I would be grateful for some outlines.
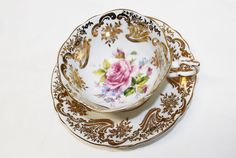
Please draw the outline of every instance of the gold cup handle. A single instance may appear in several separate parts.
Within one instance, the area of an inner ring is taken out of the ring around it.
[[[168,74],[168,76],[169,78],[180,77],[194,76],[195,75],[199,72],[200,64],[198,61],[192,60],[182,60],[178,61],[174,61],[173,60],[172,65]]]

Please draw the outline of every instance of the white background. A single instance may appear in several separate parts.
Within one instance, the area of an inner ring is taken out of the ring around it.
[[[102,158],[112,157],[116,158],[125,157],[141,158],[146,157],[151,158],[157,157],[174,158],[192,157],[236,158],[236,70],[236,0],[230,0],[176,0],[172,1],[162,0],[92,0],[56,1],[42,0],[37,1],[29,0],[0,0],[0,158],[7,158],[19,157],[26,158],[39,158],[84,157],[89,158],[93,157]],[[52,70],[56,62],[57,53],[60,47],[75,27],[92,16],[117,8],[126,8],[135,10],[142,14],[156,17],[166,22],[181,33],[188,42],[194,55],[201,63],[201,67],[195,91],[190,107],[183,118],[172,131],[158,141],[146,146],[132,150],[125,151],[106,148],[100,148],[89,145],[75,138],[60,122],[54,110],[50,92],[50,82]]]

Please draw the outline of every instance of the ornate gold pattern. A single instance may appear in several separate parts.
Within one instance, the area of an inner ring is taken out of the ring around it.
[[[126,37],[129,41],[134,42],[147,42],[150,38],[149,36],[150,32],[148,26],[144,23],[138,22],[140,23],[136,23],[132,24],[132,23],[128,26],[129,32],[130,33],[126,35]]]
[[[104,20],[106,19],[110,19],[114,20],[116,18],[116,14],[112,12],[108,13],[104,15],[99,19],[99,23],[95,24],[92,28],[91,32],[94,37],[97,37],[98,35],[98,29],[104,24]]]
[[[78,62],[79,62],[80,69],[81,68],[85,68],[85,67],[87,64],[89,57],[90,47],[90,43],[91,39],[88,39],[87,41],[86,37],[82,39],[84,40],[80,42],[78,40],[74,45],[74,52],[72,54],[73,59]]]
[[[164,23],[161,25],[158,26],[162,29],[162,30],[164,33],[164,34],[168,35],[167,34],[172,37],[174,37],[174,32],[169,26]]]
[[[63,58],[63,62],[60,66],[61,71],[64,77],[72,84],[72,83],[76,85],[77,87],[81,89],[81,88],[84,89],[84,83],[79,76],[77,70],[76,71],[71,69],[72,68],[68,65],[68,61],[69,59],[73,59],[79,62],[79,64],[80,68],[84,68],[87,64],[89,56],[90,46],[89,42],[92,40],[84,38],[82,38],[77,33],[74,37],[74,40],[73,38],[68,41],[62,49],[62,53],[61,54]],[[70,68],[70,74],[68,77],[67,73],[69,66]]]
[[[187,97],[189,94],[190,96],[191,90],[193,87],[193,83],[195,82],[196,78],[194,77],[178,77],[176,78],[167,78],[168,82],[174,87],[177,89],[178,93],[180,93],[182,96]],[[183,81],[184,79],[184,83]]]
[[[161,58],[160,60],[161,54],[159,53],[162,53],[158,50],[160,49],[156,49],[154,53],[154,56],[152,58],[151,63],[158,68],[161,66]]]
[[[80,90],[84,90],[86,87],[85,83],[81,77],[80,77],[78,73],[78,69],[74,69],[72,65],[69,65],[70,69],[69,67],[70,71],[69,78],[69,83],[74,85]]]
[[[77,69],[72,69],[74,68],[70,65],[68,65],[68,60],[73,59],[79,63],[79,66],[81,69],[85,67],[87,64],[89,57],[90,47],[90,43],[91,39],[86,39],[86,37],[83,38],[78,35],[78,33],[66,43],[62,49],[62,51],[61,55],[63,59],[63,63],[60,66],[61,71],[66,80],[68,80],[70,84],[77,85],[75,86],[79,89],[77,90],[83,90],[86,88],[85,83],[79,75]],[[70,70],[69,75],[67,75],[67,71]]]
[[[130,120],[129,122],[127,118],[126,120],[122,120],[119,124],[116,125],[116,128],[110,130],[111,136],[113,137],[120,138],[127,137],[129,133],[130,133],[132,128],[133,128],[130,124]]]
[[[160,95],[164,97],[161,98],[161,106],[163,106],[163,110],[164,114],[166,112],[170,115],[172,112],[173,114],[174,109],[177,107],[179,99],[179,97],[177,97],[177,95],[173,93],[169,94],[171,95],[163,94]]]
[[[186,108],[186,98],[182,95],[178,96],[172,93],[168,94],[168,93],[161,94],[161,104],[162,108],[153,108],[149,110],[143,120],[140,124],[139,128],[133,129],[128,119],[124,120],[117,124],[115,124],[112,120],[108,119],[87,119],[86,117],[88,109],[82,104],[77,104],[73,101],[67,101],[72,99],[68,94],[61,84],[57,77],[54,81],[53,86],[54,88],[52,93],[57,102],[55,105],[56,110],[63,116],[66,117],[66,121],[74,131],[74,132],[78,131],[83,134],[83,138],[84,137],[91,142],[102,144],[108,144],[112,146],[118,146],[123,144],[127,141],[132,142],[145,140],[152,136],[167,130],[168,127],[176,121],[176,118],[184,112]],[[173,87],[180,88],[181,84],[173,84]],[[58,69],[54,71],[57,73]],[[178,101],[181,104],[177,104]],[[189,80],[186,81],[189,82]]]
[[[74,114],[75,115],[79,114],[79,115],[83,116],[87,114],[87,111],[91,110],[89,109],[81,103],[78,102],[74,100],[73,100],[68,104],[72,105],[68,107],[68,110]]]
[[[56,75],[55,80],[52,86],[53,90],[54,90],[53,93],[52,92],[54,98],[59,102],[63,103],[63,102],[67,105],[71,105],[68,107],[68,111],[72,112],[73,115],[77,115],[78,114],[82,116],[87,115],[87,112],[92,110],[87,108],[87,107],[82,104],[77,102],[77,101],[72,98],[68,99],[66,98],[70,95],[69,94],[62,84],[59,77],[59,72],[60,71],[56,70],[54,72]],[[57,107],[55,107],[58,112],[59,108],[61,112],[60,113],[64,115],[66,115],[66,114],[63,109],[63,104],[58,104]],[[57,69],[56,67],[55,69]]]
[[[173,44],[173,45],[176,44],[177,44],[181,53],[182,54],[177,53],[177,48],[175,47],[170,46],[170,51],[174,53],[173,54],[174,60],[179,60],[181,56],[184,57],[188,58],[192,58],[192,55],[185,49],[186,45],[185,45],[184,41],[179,38],[171,38],[170,36],[166,36],[167,41]]]
[[[168,61],[167,52],[168,51],[166,45],[162,42],[158,41],[160,40],[155,39],[153,40],[152,41],[153,45],[156,46],[154,45],[159,45],[160,47],[161,48],[157,48],[154,52],[154,57],[152,57],[151,63],[158,68],[159,68],[165,63]],[[165,59],[160,58],[162,57],[161,52],[164,52],[165,54]]]
[[[169,25],[164,22],[153,17],[148,17],[160,23],[159,26],[162,30],[166,36],[167,42],[168,40],[170,50],[172,53],[174,58],[173,59],[174,61],[180,59],[181,56],[184,57],[191,59],[194,59],[193,55],[187,50],[186,49],[186,45],[189,49],[189,47],[188,43],[184,40],[180,33],[176,30],[175,30],[169,26]],[[175,45],[176,43],[177,47]],[[176,50],[180,49],[179,50],[179,51]],[[176,35],[178,36],[175,36]]]
[[[99,23],[95,24],[92,29],[92,31],[91,31],[93,36],[96,37],[98,36],[98,30],[103,24],[104,26],[104,20],[109,19],[115,20],[116,19],[120,20],[123,19],[127,22],[129,33],[124,36],[130,41],[133,42],[146,42],[149,40],[151,40],[150,36],[150,32],[154,32],[153,31],[157,33],[157,35],[160,35],[161,32],[160,31],[154,24],[151,20],[149,21],[146,20],[148,19],[143,19],[141,16],[137,15],[131,11],[125,11],[124,9],[123,13],[121,13],[117,15],[113,12],[108,13],[103,16],[99,19]],[[117,39],[116,33],[115,34],[114,36],[110,41],[109,38],[106,39],[106,35],[109,37],[113,31],[111,31],[111,28],[115,28],[110,24],[106,24],[105,29],[103,27],[102,31],[104,31],[106,29],[105,33],[102,34],[102,39],[108,40],[107,41],[110,43],[114,43],[115,39]],[[121,24],[117,23],[116,22],[117,27],[120,27]],[[122,31],[120,30],[118,31],[119,33],[118,34]]]
[[[122,32],[123,32],[120,28],[121,24],[120,20],[119,22],[115,22],[115,23],[114,27],[112,24],[106,24],[106,26],[102,28],[101,39],[101,40],[105,40],[106,41],[105,43],[109,45],[107,46],[111,46],[111,44],[115,42],[116,39],[118,39],[118,36],[117,35],[121,33]]]

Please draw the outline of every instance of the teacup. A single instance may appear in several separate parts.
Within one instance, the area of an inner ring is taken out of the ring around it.
[[[193,72],[188,74],[181,70],[181,65],[185,64],[190,62],[175,64],[171,69],[172,59],[172,54],[169,49],[165,36],[160,27],[151,19],[131,10],[123,9],[117,9],[101,15],[94,16],[81,25],[77,27],[63,45],[60,50],[58,57],[58,62],[60,78],[68,93],[77,101],[96,111],[103,112],[125,111],[135,108],[145,102],[154,92],[166,76],[173,77],[188,75],[194,75],[193,65],[188,65]]]

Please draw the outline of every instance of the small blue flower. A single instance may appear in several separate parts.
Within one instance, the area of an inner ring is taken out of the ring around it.
[[[139,69],[141,69],[143,65],[143,61],[139,61]]]
[[[108,92],[109,92],[109,88],[105,85],[103,85],[101,90],[102,90],[103,95],[104,94]]]
[[[115,96],[116,94],[113,90],[111,93],[112,96]]]

